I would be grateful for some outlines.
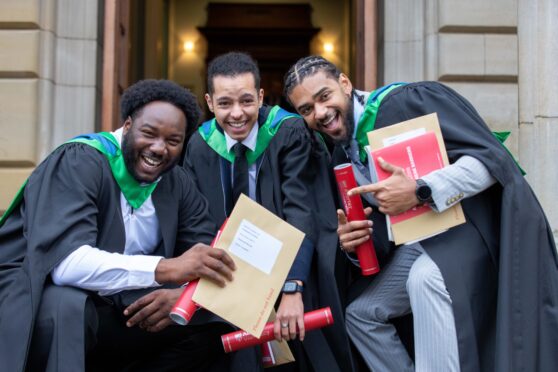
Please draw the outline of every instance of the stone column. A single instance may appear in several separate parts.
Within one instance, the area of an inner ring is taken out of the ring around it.
[[[425,12],[425,0],[407,1],[409,0],[384,0],[384,13],[379,15],[384,17],[384,28],[383,53],[384,63],[383,80],[379,83],[386,84],[399,81],[410,82],[424,80],[425,49],[424,44],[425,26],[424,22]]]
[[[92,132],[97,129],[97,116],[100,99],[99,81],[101,63],[98,51],[102,49],[99,43],[99,24],[103,22],[99,17],[99,10],[103,0],[0,0],[0,215],[6,209],[18,189],[39,162],[58,145],[77,134]]]
[[[54,123],[51,135],[51,149],[76,135],[93,132],[98,128],[99,116],[98,104],[100,96],[99,81],[101,62],[100,57],[101,43],[99,24],[103,22],[99,18],[103,13],[98,11],[101,7],[101,0],[56,0],[56,44],[54,52],[54,59],[55,65],[54,72],[55,80],[53,110],[53,119]]]
[[[519,159],[527,172],[527,178],[538,197],[546,213],[556,238],[558,231],[558,197],[556,191],[558,187],[558,166],[555,161],[558,157],[558,74],[556,68],[556,64],[558,60],[558,21],[558,2],[554,0],[519,0],[518,7],[519,71],[519,112],[520,138]]]

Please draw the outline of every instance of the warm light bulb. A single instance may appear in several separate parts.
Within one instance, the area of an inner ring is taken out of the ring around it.
[[[323,48],[324,46],[324,51],[328,53],[329,53],[333,52],[334,48],[333,44],[329,42],[325,42],[327,43],[324,43]]]
[[[192,52],[194,48],[194,43],[191,41],[186,41],[185,43],[184,41],[183,47],[186,52]]]

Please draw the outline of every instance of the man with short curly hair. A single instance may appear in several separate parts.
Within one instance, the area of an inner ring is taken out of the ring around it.
[[[278,303],[277,314],[274,324],[275,339],[289,341],[297,362],[292,370],[305,371],[352,371],[352,362],[348,339],[343,326],[343,307],[342,302],[346,269],[344,258],[337,249],[335,206],[327,165],[328,159],[327,150],[310,132],[299,116],[288,112],[278,106],[263,104],[264,92],[260,85],[260,74],[256,61],[246,53],[230,52],[216,57],[208,65],[206,103],[216,118],[204,122],[188,142],[184,166],[208,201],[211,217],[217,225],[222,223],[231,212],[241,192],[306,234],[288,274]],[[305,333],[302,313],[325,306],[331,307],[335,322],[332,327]],[[255,371],[258,367],[251,365],[246,370]]]
[[[232,279],[234,263],[223,250],[208,247],[216,228],[209,218],[206,202],[181,167],[175,167],[181,156],[188,129],[197,126],[200,111],[194,95],[176,84],[163,80],[146,80],[137,83],[124,92],[121,103],[123,126],[114,132],[79,136],[57,148],[32,174],[0,222],[0,357],[4,370],[78,371],[87,369],[114,370],[204,370],[222,354],[219,335],[231,330],[230,326],[218,321],[184,327],[170,326],[169,311],[181,292],[180,284],[203,276],[222,286]],[[198,315],[200,323],[212,319]]]

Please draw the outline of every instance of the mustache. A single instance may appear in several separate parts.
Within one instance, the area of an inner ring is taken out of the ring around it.
[[[143,151],[141,154],[144,156],[158,160],[163,160],[163,156],[159,154],[156,154],[150,151]]]

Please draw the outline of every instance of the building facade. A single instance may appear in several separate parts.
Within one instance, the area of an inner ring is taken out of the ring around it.
[[[371,0],[322,1],[312,0],[306,2],[312,9],[311,22],[317,33],[310,42],[309,51],[326,56],[338,64],[353,77],[360,89],[372,89],[378,85],[395,81],[437,80],[449,85],[469,99],[494,131],[512,131],[507,146],[527,172],[527,178],[545,209],[555,235],[558,231],[558,198],[553,190],[558,181],[558,168],[551,165],[558,154],[554,139],[558,133],[558,75],[553,67],[558,59],[558,2],[551,0]],[[208,45],[200,31],[206,24],[209,1],[143,0],[1,0],[0,5],[0,211],[6,209],[16,191],[33,169],[53,148],[77,134],[116,127],[118,93],[138,77],[168,78],[188,87],[201,98],[205,88],[204,77]],[[130,47],[140,34],[141,48]],[[279,3],[275,1],[242,1],[256,4]],[[286,4],[301,3],[284,0]]]

